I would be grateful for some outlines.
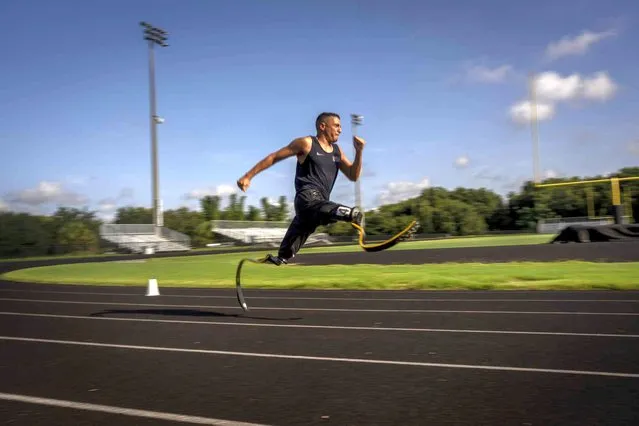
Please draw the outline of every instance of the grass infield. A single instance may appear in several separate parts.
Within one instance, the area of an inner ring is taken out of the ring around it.
[[[289,265],[279,266],[247,263],[243,269],[243,287],[248,288],[309,289],[461,289],[483,290],[490,289],[535,289],[539,290],[580,289],[639,289],[639,262],[627,263],[601,263],[577,261],[562,262],[456,263],[414,265],[331,265],[315,266]],[[236,267],[240,259],[246,257],[259,257],[267,252],[254,252],[180,257],[157,258],[138,260],[121,260],[103,263],[88,263],[37,267],[14,271],[3,275],[4,279],[29,282],[99,285],[146,286],[149,278],[157,278],[161,287],[185,287],[234,288]]]
[[[518,235],[494,236],[462,237],[446,238],[431,240],[406,241],[388,250],[414,250],[433,249],[454,248],[477,247],[504,246],[514,246],[538,244],[545,244],[552,240],[553,236],[541,234],[522,234]],[[307,247],[303,248],[304,253],[327,253],[358,252],[362,250],[357,243],[349,245],[329,246]],[[373,241],[372,245],[379,241]]]

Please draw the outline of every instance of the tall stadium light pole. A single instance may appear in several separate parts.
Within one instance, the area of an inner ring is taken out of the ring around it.
[[[159,235],[161,226],[163,225],[159,194],[158,171],[157,138],[157,124],[162,123],[163,119],[157,115],[156,109],[154,47],[156,44],[162,47],[167,47],[167,32],[161,28],[155,27],[145,22],[139,22],[144,29],[144,39],[148,41],[149,59],[149,79],[150,113],[151,146],[152,178],[153,222],[155,234]]]
[[[540,184],[539,155],[538,128],[538,115],[536,99],[536,75],[531,72],[529,76],[529,85],[531,108],[531,132],[533,147],[533,175],[534,184]]]
[[[352,131],[353,137],[357,136],[357,128],[362,125],[363,119],[363,115],[351,114],[351,119]],[[359,178],[355,183],[355,205],[359,207],[362,211],[362,215],[364,213],[364,209],[362,205],[361,198],[361,184]],[[364,220],[363,216],[361,226],[364,227],[365,225]],[[355,148],[354,146],[354,155],[356,155]]]

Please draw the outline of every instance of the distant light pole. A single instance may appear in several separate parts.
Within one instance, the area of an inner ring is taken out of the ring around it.
[[[531,131],[533,146],[533,184],[540,184],[541,176],[539,165],[539,148],[538,125],[538,114],[536,98],[536,75],[532,71],[529,75],[529,89],[530,95],[531,117]]]
[[[156,111],[155,78],[154,49],[154,45],[157,44],[162,47],[167,47],[166,38],[167,40],[167,32],[157,27],[155,27],[145,22],[139,22],[144,29],[144,39],[148,41],[149,53],[149,81],[150,103],[150,120],[152,163],[152,183],[153,217],[153,222],[155,234],[159,234],[159,227],[163,226],[163,220],[160,205],[158,177],[157,133],[156,128],[157,124],[165,122],[163,118],[157,116]]]
[[[363,121],[363,115],[351,114],[351,119],[352,131],[353,137],[357,136],[357,127],[361,125]],[[355,205],[359,207],[362,211],[362,215],[364,215],[364,209],[362,205],[361,198],[361,187],[360,183],[361,177],[355,183]],[[364,217],[362,217],[361,227],[365,227]],[[354,149],[354,155],[356,155],[355,148]]]

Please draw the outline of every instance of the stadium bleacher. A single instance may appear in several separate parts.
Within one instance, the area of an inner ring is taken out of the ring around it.
[[[212,221],[212,231],[233,241],[239,244],[256,245],[262,244],[269,245],[279,245],[286,233],[289,222],[259,221],[234,221],[220,220],[218,221]],[[318,244],[331,244],[332,242],[328,234],[324,233],[317,233],[310,236],[306,243],[307,245]]]
[[[186,235],[170,229],[162,227],[159,228],[159,234],[156,234],[153,225],[141,224],[103,224],[100,228],[100,237],[105,240],[116,245],[120,248],[135,253],[139,253],[152,254],[158,252],[164,252],[187,251],[191,249],[190,237]]]

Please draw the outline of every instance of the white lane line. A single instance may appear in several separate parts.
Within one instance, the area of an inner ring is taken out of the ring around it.
[[[572,302],[597,303],[601,302],[612,303],[639,303],[639,299],[542,299],[508,298],[487,298],[483,299],[475,298],[430,298],[426,297],[410,298],[362,297],[333,297],[291,296],[251,296],[251,300],[307,300],[330,301],[355,301],[404,302],[519,302],[523,303],[538,302]],[[144,295],[141,293],[131,293],[72,291],[38,290],[20,289],[0,289],[0,292],[11,292],[41,294],[61,294],[84,295],[140,297]],[[163,292],[162,297],[173,298],[221,299],[235,300],[236,296],[232,295],[178,294],[164,294]],[[219,288],[215,288],[211,290],[219,290]]]
[[[66,408],[91,411],[95,411],[113,414],[150,418],[166,421],[171,421],[204,425],[227,426],[267,426],[258,424],[195,416],[137,409],[88,403],[56,399],[37,397],[25,395],[6,393],[0,393],[0,399],[4,400]]]
[[[76,315],[40,314],[34,313],[12,312],[0,312],[0,315],[11,316],[90,320],[117,321],[140,322],[179,324],[191,324],[211,326],[265,327],[278,328],[307,329],[339,330],[408,332],[451,333],[525,335],[540,335],[574,337],[586,337],[639,338],[638,334],[583,333],[565,332],[523,331],[495,330],[453,329],[421,328],[389,327],[343,326],[321,325],[287,324],[252,323],[246,322],[203,321],[185,320],[172,320],[137,318],[92,317]]]
[[[348,308],[319,308],[297,307],[270,307],[250,306],[251,311],[263,310],[286,311],[342,312],[353,313],[452,313],[475,314],[496,314],[519,315],[527,314],[534,315],[579,315],[612,316],[639,316],[639,312],[606,312],[568,311],[523,311],[479,310],[446,310],[424,309],[370,309]],[[76,301],[33,299],[5,298],[0,298],[0,301],[42,303],[74,304],[89,305],[130,306],[150,307],[179,308],[220,309],[236,309],[236,306],[194,305],[172,304],[150,304],[114,302]]]
[[[4,336],[0,336],[0,340],[68,345],[100,347],[139,350],[217,355],[282,359],[349,363],[383,365],[445,368],[526,372],[560,374],[604,376],[632,378],[639,378],[639,373],[632,373],[597,371],[535,368],[486,365],[437,363],[385,360],[353,358],[345,358],[263,353],[194,349],[171,347],[163,347],[115,344],[79,341]]]

